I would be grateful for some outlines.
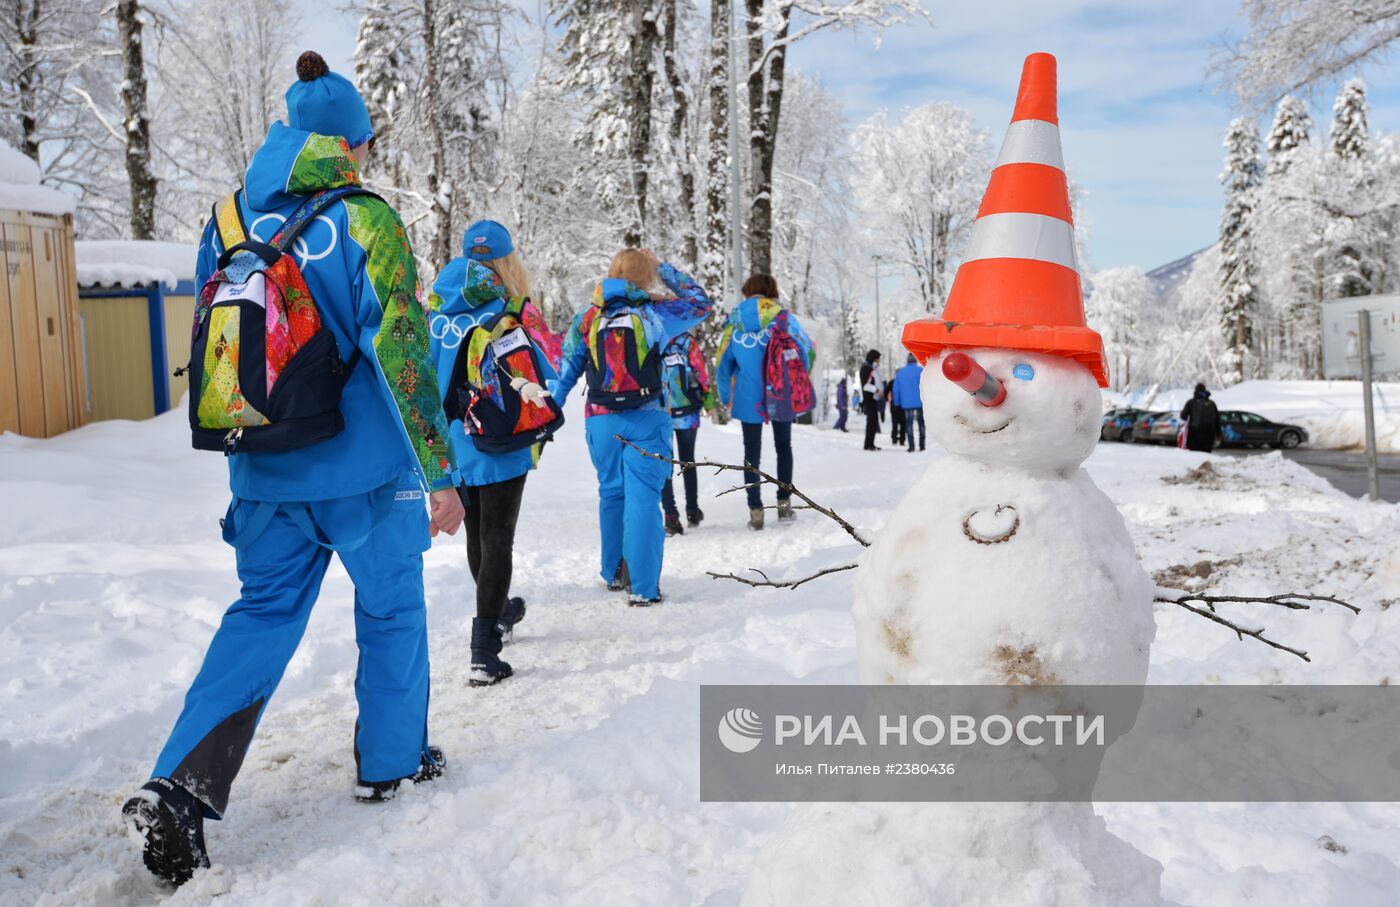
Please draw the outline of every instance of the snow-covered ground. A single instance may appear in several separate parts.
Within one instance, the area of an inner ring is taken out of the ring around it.
[[[1300,425],[1309,432],[1309,445],[1316,448],[1335,449],[1361,448],[1364,444],[1364,401],[1361,382],[1352,380],[1309,381],[1297,380],[1252,380],[1213,393],[1212,398],[1221,410],[1242,410],[1256,413],[1276,422]],[[1400,454],[1400,382],[1378,382],[1373,383],[1373,402],[1378,451]],[[1179,411],[1191,394],[1190,387],[1161,391],[1153,401],[1152,409]],[[1124,395],[1105,392],[1105,402],[1114,405],[1140,405],[1142,393]]]
[[[733,483],[725,477],[701,476],[706,525],[668,543],[664,606],[630,610],[596,580],[595,485],[576,417],[528,483],[517,552],[517,588],[531,608],[507,654],[518,675],[495,689],[467,687],[470,585],[460,539],[440,538],[426,557],[434,679],[431,726],[450,759],[449,775],[375,808],[351,801],[354,641],[348,579],[333,566],[311,624],[236,783],[227,820],[207,827],[214,867],[173,894],[150,879],[119,827],[118,809],[149,769],[235,584],[232,552],[220,541],[216,522],[227,504],[220,458],[189,451],[183,411],[145,423],[105,422],[46,441],[0,437],[0,904],[597,904],[736,904],[756,855],[792,807],[698,803],[697,685],[705,683],[839,683],[856,681],[849,573],[789,591],[754,590],[709,579],[703,570],[754,565],[788,576],[849,559],[855,553],[838,526],[807,512],[793,525],[751,534],[737,496],[708,497]],[[1159,606],[1150,680],[1157,683],[1385,683],[1400,677],[1400,506],[1355,501],[1275,453],[1240,459],[1102,444],[1087,467],[1125,514],[1145,565],[1161,582],[1184,581],[1234,592],[1319,590],[1350,598],[1364,613],[1245,613],[1314,656],[1311,664],[1247,641],[1172,606]],[[1400,805],[1109,804],[1098,807],[1113,831],[1165,865],[1164,895],[1186,905],[1390,905],[1400,889]],[[865,529],[877,531],[907,487],[939,454],[862,453],[860,435],[797,428],[797,484]],[[703,427],[700,455],[739,460],[738,426]]]

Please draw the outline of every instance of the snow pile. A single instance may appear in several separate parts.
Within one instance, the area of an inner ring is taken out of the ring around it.
[[[62,191],[41,185],[41,172],[37,163],[4,141],[0,139],[0,209],[56,215],[72,214],[76,208],[76,199]]]
[[[1354,449],[1364,446],[1364,404],[1361,382],[1353,380],[1251,380],[1211,394],[1220,410],[1241,410],[1256,413],[1276,422],[1300,425],[1309,432],[1309,446],[1325,449]],[[1373,397],[1378,451],[1400,454],[1400,382],[1373,382]],[[1152,404],[1154,409],[1179,411],[1191,394],[1190,388],[1160,392]],[[1105,400],[1112,399],[1120,405],[1135,405],[1141,398],[1141,394],[1124,397],[1104,392]]]
[[[159,282],[172,291],[181,280],[193,281],[199,248],[192,244],[155,241],[125,241],[80,241],[76,243],[78,285],[85,287],[137,287]]]

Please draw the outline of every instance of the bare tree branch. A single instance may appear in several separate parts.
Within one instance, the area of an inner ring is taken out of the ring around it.
[[[813,574],[794,580],[773,581],[763,571],[756,568],[747,568],[752,572],[758,574],[763,580],[754,580],[730,573],[720,573],[708,570],[706,574],[715,579],[729,579],[753,587],[780,588],[794,589],[806,583],[828,575],[858,568],[858,563],[849,563],[842,565],[825,568]]]
[[[1266,628],[1251,628],[1245,627],[1219,615],[1214,607],[1218,604],[1237,603],[1269,604],[1292,610],[1311,610],[1311,606],[1305,603],[1309,601],[1336,604],[1359,615],[1360,609],[1350,603],[1331,596],[1296,593],[1288,593],[1269,596],[1204,595],[1185,593],[1178,597],[1160,594],[1176,590],[1159,589],[1154,602],[1174,604],[1234,631],[1240,639],[1249,636],[1273,648],[1293,654],[1307,662],[1312,662],[1306,652],[1271,640],[1264,635]],[[1197,607],[1188,602],[1198,602],[1206,607]]]

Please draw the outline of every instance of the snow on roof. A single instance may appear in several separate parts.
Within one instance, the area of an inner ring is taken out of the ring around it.
[[[79,285],[85,287],[135,287],[157,282],[173,290],[181,280],[194,280],[198,248],[194,244],[153,241],[89,241],[75,242],[77,278]]]
[[[41,172],[37,163],[5,142],[0,141],[0,209],[16,210],[56,215],[72,214],[76,207],[76,200],[69,194],[40,184]]]

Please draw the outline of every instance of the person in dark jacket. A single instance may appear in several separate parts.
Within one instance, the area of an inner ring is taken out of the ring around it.
[[[1186,424],[1187,436],[1187,449],[1204,453],[1213,451],[1219,430],[1219,419],[1217,407],[1210,398],[1210,393],[1201,382],[1195,388],[1193,398],[1187,401],[1180,415],[1181,420]]]
[[[848,432],[846,427],[849,407],[849,394],[847,380],[844,376],[839,380],[836,390],[836,406],[838,417],[833,428],[843,432]]]
[[[881,449],[875,443],[875,439],[879,436],[884,383],[879,371],[880,351],[871,348],[868,352],[859,372],[861,392],[862,409],[866,417],[866,428],[864,449],[872,451]]]

